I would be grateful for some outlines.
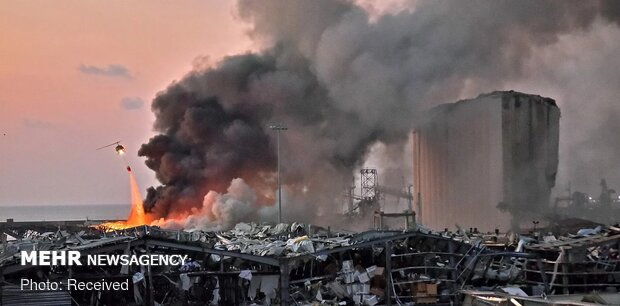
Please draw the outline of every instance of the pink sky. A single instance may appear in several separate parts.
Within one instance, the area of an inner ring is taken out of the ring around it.
[[[153,174],[137,156],[137,149],[153,135],[150,103],[157,93],[192,69],[194,63],[215,63],[224,56],[257,49],[256,45],[245,33],[249,26],[235,17],[235,0],[219,1],[188,0],[182,1],[134,0],[89,1],[85,0],[49,1],[0,1],[0,206],[23,205],[129,203],[129,185],[123,162],[112,149],[96,151],[98,147],[120,140],[128,149],[127,159],[136,174],[141,190],[157,184]],[[557,187],[564,191],[570,180],[576,188],[596,192],[601,177],[617,182],[617,148],[600,135],[612,138],[616,126],[599,130],[617,110],[617,62],[619,29],[617,21],[610,22],[599,17],[589,28],[562,34],[550,45],[533,46],[531,57],[524,63],[525,76],[506,81],[502,87],[556,98],[562,110],[560,169]],[[415,0],[354,0],[374,16],[406,10],[416,11]],[[463,99],[494,90],[495,82],[482,81],[465,89]]]
[[[253,45],[244,33],[246,25],[235,18],[233,1],[90,1],[77,0],[73,1],[3,1],[0,7],[0,206],[21,205],[129,203],[128,179],[121,160],[114,153],[113,149],[94,151],[98,147],[119,140],[128,148],[127,159],[136,174],[142,190],[156,183],[154,175],[137,156],[137,149],[153,135],[150,102],[157,92],[189,71],[196,58],[206,56],[210,64],[225,56],[249,50]],[[121,102],[125,98],[144,101],[144,105],[135,109],[125,109]],[[116,72],[106,73],[111,65],[123,66]]]

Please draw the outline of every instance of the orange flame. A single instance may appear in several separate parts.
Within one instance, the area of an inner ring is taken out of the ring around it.
[[[98,225],[97,228],[108,231],[124,229],[147,224],[147,217],[144,210],[143,204],[142,197],[140,193],[138,185],[134,176],[132,172],[129,172],[130,185],[131,193],[131,209],[128,217],[126,221],[109,222]]]

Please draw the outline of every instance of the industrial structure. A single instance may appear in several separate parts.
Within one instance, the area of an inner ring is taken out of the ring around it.
[[[408,229],[372,230],[358,233],[333,231],[329,229],[296,223],[275,225],[239,223],[232,230],[215,232],[166,230],[149,226],[107,231],[87,226],[69,231],[63,226],[55,232],[13,231],[13,224],[1,223],[0,232],[6,237],[8,232],[14,235],[0,245],[0,301],[2,305],[332,305],[509,305],[511,299],[522,305],[618,305],[620,298],[619,258],[620,228],[612,226],[582,229],[569,236],[551,235],[506,235],[498,233],[464,232],[435,232],[416,225]],[[191,260],[180,265],[42,266],[20,264],[21,251],[32,250],[79,251],[83,254],[187,254]],[[22,278],[43,282],[63,281],[70,277],[81,281],[112,280],[129,282],[128,290],[115,291],[19,289]]]
[[[560,111],[553,99],[512,91],[499,91],[481,95],[476,98],[438,106],[426,112],[416,120],[413,141],[413,167],[415,206],[419,221],[429,227],[437,229],[452,228],[457,224],[466,227],[475,227],[485,230],[518,228],[522,223],[529,224],[532,219],[528,214],[548,209],[551,189],[554,185],[558,164],[558,152]]]
[[[524,232],[502,232],[532,221],[530,213],[549,212],[549,199],[558,165],[559,110],[552,99],[510,91],[485,94],[473,99],[435,107],[416,120],[413,141],[413,184],[397,188],[381,185],[377,168],[360,169],[359,195],[352,186],[345,193],[346,214],[342,216],[344,221],[373,220],[373,229],[355,232],[296,223],[239,223],[229,230],[205,231],[175,230],[146,225],[116,228],[109,222],[0,222],[0,305],[371,305],[537,305],[620,305],[620,227],[603,225],[576,219],[554,219],[551,225]],[[153,266],[143,264],[99,266],[41,266],[21,263],[22,252],[31,250],[79,251],[83,254],[145,255],[172,254],[187,255],[190,259],[185,263]],[[36,290],[20,288],[20,281],[25,277],[41,282],[72,278],[83,281],[108,280],[126,281],[130,288],[124,291],[62,290]],[[407,201],[408,209],[400,213],[388,213],[382,210],[386,195]],[[599,207],[617,207],[616,194],[603,179]],[[563,200],[570,203],[567,209],[581,209],[588,205],[583,194],[556,201],[555,211]]]

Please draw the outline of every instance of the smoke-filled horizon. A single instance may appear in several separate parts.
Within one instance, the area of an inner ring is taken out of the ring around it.
[[[138,151],[163,185],[148,189],[144,207],[159,217],[183,217],[198,209],[205,222],[226,223],[214,204],[235,194],[231,190],[244,190],[243,212],[225,215],[238,220],[250,220],[262,215],[263,208],[275,204],[275,133],[267,127],[276,121],[290,127],[282,133],[283,172],[288,220],[311,221],[317,215],[329,216],[338,210],[337,202],[345,186],[351,185],[353,172],[369,159],[388,161],[382,174],[389,183],[410,175],[407,153],[409,135],[415,113],[431,106],[500,89],[511,89],[549,96],[557,100],[563,110],[561,167],[560,178],[590,187],[592,176],[603,175],[619,183],[620,157],[613,136],[620,126],[617,103],[619,74],[617,57],[620,43],[608,39],[619,37],[620,3],[610,1],[416,1],[390,13],[369,13],[369,9],[352,2],[332,0],[302,1],[238,1],[238,17],[250,25],[249,37],[265,47],[263,51],[230,56],[213,66],[195,69],[157,95],[152,105],[156,118],[156,135]],[[378,144],[385,146],[380,158],[367,154]],[[589,116],[584,121],[577,117],[582,114]],[[574,132],[575,138],[565,138]],[[602,49],[589,49],[593,45]]]

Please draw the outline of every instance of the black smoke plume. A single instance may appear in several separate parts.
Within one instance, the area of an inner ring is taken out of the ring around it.
[[[238,16],[251,25],[250,37],[266,47],[263,51],[227,57],[215,66],[193,71],[158,95],[151,106],[156,116],[155,130],[159,133],[141,148],[138,155],[146,157],[146,165],[155,171],[162,185],[148,190],[145,207],[159,216],[171,216],[201,205],[208,190],[224,193],[233,178],[241,178],[258,192],[258,206],[274,203],[275,135],[267,128],[270,123],[281,122],[290,128],[282,134],[284,182],[291,207],[287,212],[291,218],[308,219],[315,213],[334,213],[334,204],[345,186],[350,184],[353,170],[364,162],[370,147],[378,142],[387,145],[391,160],[407,160],[403,155],[414,112],[422,108],[514,85],[518,90],[529,92],[528,88],[519,88],[526,78],[554,69],[555,62],[538,62],[537,52],[558,44],[565,36],[592,31],[601,26],[618,28],[619,1],[418,1],[399,13],[373,16],[354,2],[331,0],[302,1],[280,0],[257,1],[241,0],[238,4]],[[393,175],[409,177],[409,169],[403,167]]]

